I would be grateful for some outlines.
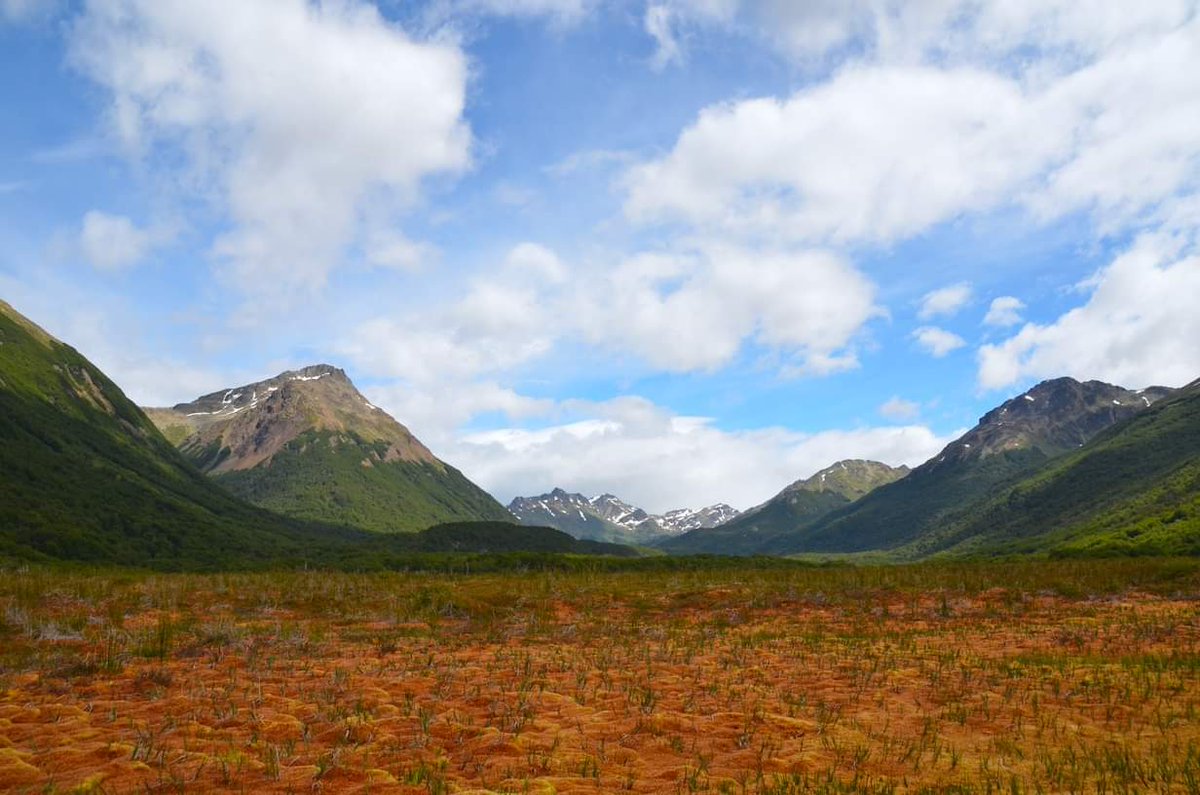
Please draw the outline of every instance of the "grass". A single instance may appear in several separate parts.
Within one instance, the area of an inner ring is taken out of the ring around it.
[[[443,792],[958,792],[1200,792],[1200,637],[1194,628],[1200,561],[1142,559],[864,567],[762,566],[742,561],[656,569],[531,570],[481,574],[293,572],[201,575],[23,569],[0,572],[0,790],[18,792],[207,790]]]

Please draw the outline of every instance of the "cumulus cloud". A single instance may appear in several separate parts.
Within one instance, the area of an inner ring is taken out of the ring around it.
[[[160,233],[138,227],[129,217],[93,210],[84,214],[79,239],[82,254],[91,265],[99,270],[114,271],[136,264],[144,258],[155,243],[162,239]]]
[[[701,506],[721,501],[743,509],[765,501],[794,480],[805,477],[841,458],[877,459],[893,465],[918,465],[950,441],[919,425],[825,431],[809,435],[777,428],[752,431],[723,431],[707,418],[678,416],[637,396],[624,398],[586,407],[588,418],[536,430],[506,429],[468,436],[451,451],[479,483],[504,500],[530,491],[547,490],[557,486],[590,494],[609,492],[651,510]]]
[[[459,430],[478,415],[498,413],[513,421],[551,415],[558,409],[554,400],[527,396],[489,380],[472,382],[465,388],[436,389],[414,388],[406,384],[386,383],[368,387],[363,390],[373,404],[383,407],[438,453],[450,454],[456,448]]]
[[[1200,255],[1193,249],[1181,251],[1177,241],[1147,235],[1081,287],[1089,291],[1088,301],[1048,324],[1027,323],[1016,334],[1003,342],[981,346],[978,355],[978,382],[983,389],[1001,389],[1025,380],[1063,375],[1084,379],[1098,379],[1136,389],[1157,383],[1177,387],[1200,376],[1200,313],[1196,312],[1195,300],[1200,294]]]
[[[1064,61],[1041,58],[1024,59],[1026,72],[1016,74],[953,60],[933,66],[918,62],[860,61],[843,66],[832,79],[783,98],[763,97],[710,105],[681,133],[669,153],[629,168],[624,178],[626,217],[637,223],[680,222],[739,233],[813,241],[887,242],[908,237],[964,214],[1018,205],[1043,221],[1079,210],[1092,211],[1105,226],[1132,221],[1194,185],[1200,174],[1200,82],[1189,78],[1200,58],[1200,23],[1194,20],[1154,36],[1122,36],[1121,45],[1095,55]]]
[[[985,325],[1001,327],[1015,326],[1021,322],[1021,310],[1025,308],[1024,302],[1014,296],[1002,296],[994,298],[983,321]]]
[[[1031,116],[1019,85],[1002,77],[973,70],[946,70],[924,67],[856,67],[845,70],[828,83],[801,92],[788,99],[761,98],[707,107],[665,157],[635,166],[626,175],[625,215],[637,222],[680,220],[696,224],[716,224],[734,232],[775,232],[794,238],[843,241],[887,241],[907,236],[958,213],[988,207],[1010,194],[1060,142],[1054,134],[1025,135]]]
[[[942,358],[949,353],[966,345],[966,341],[958,335],[940,328],[931,326],[926,326],[916,329],[911,335],[921,348],[936,358]]]
[[[550,250],[532,242],[513,247],[502,264],[468,282],[461,296],[449,304],[367,320],[340,342],[338,350],[373,375],[427,384],[457,381],[503,371],[538,359],[564,340],[577,339],[621,355],[630,355],[656,369],[672,372],[712,371],[731,362],[750,341],[773,352],[783,375],[823,375],[857,367],[854,342],[868,321],[879,313],[873,283],[843,258],[826,252],[761,249],[718,243],[633,256],[613,266],[571,270]]]
[[[580,419],[536,430],[510,428],[469,435],[446,452],[480,484],[502,499],[559,486],[589,494],[610,492],[653,511],[725,501],[742,509],[763,502],[793,480],[805,477],[839,459],[853,457],[880,460],[893,465],[922,463],[949,442],[923,426],[864,428],[805,434],[777,428],[732,432],[719,429],[711,419],[676,415],[640,397],[625,397],[606,402],[571,406],[583,415]]]
[[[879,413],[887,419],[895,421],[912,420],[918,417],[920,413],[920,404],[915,402],[903,399],[898,396],[894,396],[879,406]]]
[[[469,282],[458,300],[417,311],[403,309],[390,316],[378,316],[362,322],[335,344],[336,350],[374,377],[397,379],[435,393],[448,384],[465,384],[478,377],[515,367],[548,352],[553,345],[555,332],[551,290],[566,279],[566,269],[553,252],[537,244],[525,243],[516,246],[499,266]]]
[[[972,293],[970,285],[966,283],[959,283],[927,293],[922,299],[918,313],[918,317],[923,320],[939,316],[951,316],[955,314],[970,300]]]
[[[374,6],[356,1],[247,3],[227,0],[198,4],[181,0],[90,0],[72,30],[73,63],[110,93],[110,121],[126,148],[153,164],[182,159],[187,171],[171,178],[214,195],[227,216],[230,228],[214,242],[214,251],[226,264],[226,274],[244,290],[273,293],[320,288],[345,247],[354,240],[363,203],[369,193],[375,205],[389,200],[401,208],[416,197],[424,177],[461,171],[469,165],[471,136],[462,116],[467,72],[465,57],[455,45],[417,41],[383,19]]]
[[[730,362],[749,339],[783,353],[792,372],[826,373],[853,367],[858,363],[849,347],[866,322],[878,313],[874,284],[842,257],[823,251],[748,248],[725,243],[710,243],[686,251],[637,255],[604,276],[599,289],[588,289],[590,296],[573,302],[572,312],[587,338],[597,344],[630,351],[655,367],[670,371],[712,370]]]

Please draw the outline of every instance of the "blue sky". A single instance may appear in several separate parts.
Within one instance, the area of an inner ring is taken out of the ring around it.
[[[102,0],[0,0],[0,296],[92,358],[142,404],[168,404],[319,360],[344,366],[358,385],[440,454],[503,500],[560,486],[589,493],[608,491],[653,510],[723,501],[744,508],[841,457],[919,464],[994,404],[1049,376],[1096,378],[1129,386],[1180,385],[1200,375],[1200,255],[1200,29],[1196,2],[891,0],[431,0],[427,2]]]

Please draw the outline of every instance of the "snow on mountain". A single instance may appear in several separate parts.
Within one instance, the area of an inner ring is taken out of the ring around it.
[[[694,529],[716,526],[737,516],[739,512],[728,505],[719,504],[699,509],[675,509],[662,514],[653,515],[610,494],[603,494],[591,498],[557,488],[548,493],[533,497],[517,497],[507,507],[523,524],[555,527],[578,538],[643,543],[664,537],[679,535]]]

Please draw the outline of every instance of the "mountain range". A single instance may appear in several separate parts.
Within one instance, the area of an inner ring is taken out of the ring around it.
[[[508,506],[508,510],[523,524],[555,527],[577,538],[632,544],[646,544],[701,528],[710,528],[734,519],[740,512],[725,504],[717,504],[696,510],[678,509],[654,515],[623,501],[609,493],[590,498],[578,493],[569,493],[559,487],[550,492],[536,497],[516,497]]]
[[[198,470],[121,390],[87,359],[0,301],[0,560],[71,561],[176,570],[219,570],[310,565],[359,569],[407,567],[416,553],[542,551],[616,555],[634,554],[627,547],[575,539],[552,528],[522,527],[509,522],[433,523],[419,533],[381,534],[342,524],[289,517],[249,504]],[[184,428],[168,429],[181,443],[199,431],[182,412]],[[205,429],[213,432],[227,416],[248,416],[253,395],[242,411],[219,409],[224,414]],[[389,448],[378,442],[379,455],[386,460]],[[294,438],[278,449],[286,451]]]
[[[216,569],[318,565],[357,568],[400,567],[415,553],[543,551],[615,555],[636,555],[630,545],[655,546],[670,554],[871,555],[906,561],[940,556],[1200,554],[1200,384],[1131,390],[1097,381],[1047,380],[987,412],[975,426],[914,470],[871,461],[844,460],[788,486],[767,502],[741,513],[726,505],[652,515],[609,494],[591,498],[558,489],[503,506],[423,445],[402,424],[366,400],[339,368],[324,364],[287,372],[263,381],[221,390],[173,407],[143,411],[83,356],[0,301],[0,559],[81,561],[167,569]]]

